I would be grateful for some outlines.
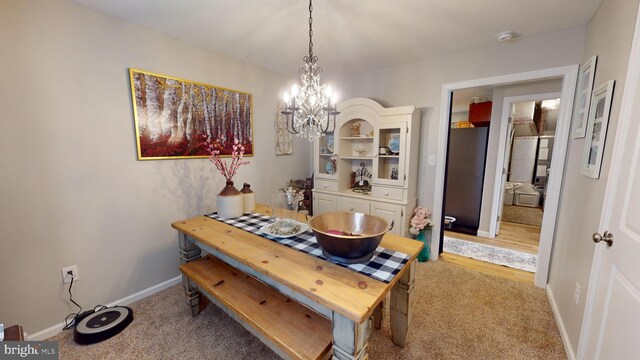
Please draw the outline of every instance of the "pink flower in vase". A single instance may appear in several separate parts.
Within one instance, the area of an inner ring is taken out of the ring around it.
[[[430,229],[433,225],[431,218],[432,214],[430,210],[426,208],[418,206],[414,209],[412,218],[410,220],[410,227],[409,232],[415,235],[419,234],[423,229]]]
[[[220,151],[223,147],[218,138],[212,143],[210,137],[207,137],[208,150],[211,154],[209,159],[225,178],[227,182],[231,182],[233,177],[237,172],[238,168],[242,165],[246,165],[250,163],[249,161],[244,161],[244,146],[239,143],[238,139],[234,139],[234,142],[232,146],[231,162],[228,166],[227,162],[222,160],[220,156]]]

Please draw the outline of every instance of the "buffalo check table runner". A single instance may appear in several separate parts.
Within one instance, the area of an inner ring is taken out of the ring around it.
[[[285,238],[276,237],[263,233],[259,230],[262,226],[268,225],[272,223],[273,219],[268,216],[256,213],[246,214],[240,217],[231,219],[219,219],[216,212],[206,216],[270,240],[310,255],[326,260],[355,272],[362,274],[383,282],[389,283],[405,264],[409,261],[410,257],[404,253],[384,248],[380,246],[375,250],[373,256],[368,262],[359,264],[344,264],[329,260],[323,256],[322,251],[310,229],[296,236]]]

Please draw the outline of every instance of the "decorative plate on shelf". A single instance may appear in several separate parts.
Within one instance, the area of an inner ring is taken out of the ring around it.
[[[327,174],[333,175],[335,172],[335,170],[333,162],[328,162],[325,167]]]
[[[328,150],[332,153],[334,152],[334,143],[333,139],[327,139],[326,146]]]
[[[398,154],[400,149],[400,135],[398,134],[394,135],[392,135],[388,143],[388,146],[392,153],[393,152],[394,154]]]
[[[263,226],[259,230],[263,233],[273,236],[281,238],[286,238],[298,235],[308,230],[309,228],[307,224],[303,223],[290,219],[278,219],[272,224]]]

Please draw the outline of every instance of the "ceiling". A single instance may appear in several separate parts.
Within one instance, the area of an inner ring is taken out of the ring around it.
[[[316,0],[313,5],[314,54],[320,58],[318,63],[327,73],[352,74],[369,71],[496,44],[496,33],[512,29],[522,38],[573,28],[587,24],[603,0],[486,0],[480,1],[458,0]],[[190,43],[293,77],[302,65],[302,57],[308,53],[308,2],[301,0],[70,0],[75,3],[142,25]]]

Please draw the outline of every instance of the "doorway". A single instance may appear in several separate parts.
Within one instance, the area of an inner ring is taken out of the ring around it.
[[[493,238],[500,235],[501,224],[504,222],[535,226],[541,228],[546,199],[556,134],[557,123],[561,105],[560,93],[545,93],[545,94],[505,97],[503,103],[500,137],[493,195],[491,201],[488,237]]]
[[[503,88],[477,88],[454,91],[447,158],[446,183],[444,201],[444,213],[451,220],[445,226],[442,249],[446,252],[535,273],[546,191],[547,178],[551,168],[551,159],[561,93],[550,93],[503,97],[516,87],[511,86]],[[491,183],[484,183],[484,171],[491,171],[486,154],[489,143],[488,128],[493,127],[496,152],[492,152],[498,171]],[[560,81],[545,81],[517,87],[518,92],[526,92],[543,87],[560,90]],[[503,110],[491,117],[491,95],[495,90]],[[477,110],[485,107],[487,111],[479,117]],[[480,224],[480,218],[489,219],[490,223]],[[482,204],[483,197],[489,204]],[[467,99],[469,93],[475,95]]]
[[[452,106],[452,95],[453,91],[478,87],[502,86],[517,84],[525,84],[529,82],[552,79],[558,79],[561,83],[561,101],[565,104],[572,104],[576,82],[578,65],[569,66],[476,80],[453,83],[443,85],[441,110],[439,126],[435,181],[434,204],[434,209],[441,209],[443,204],[445,183],[446,156],[448,143],[448,134],[450,121],[449,110]],[[564,106],[559,109],[556,133],[556,140],[552,157],[558,165],[558,169],[551,173],[548,180],[545,211],[543,217],[543,223],[538,254],[538,261],[534,284],[540,288],[546,285],[558,203],[564,167],[564,163],[571,118],[571,106]],[[434,233],[443,236],[444,212],[435,212],[434,217]],[[432,246],[433,256],[436,260],[440,250],[439,241],[433,241]],[[485,172],[494,176],[495,172]]]

